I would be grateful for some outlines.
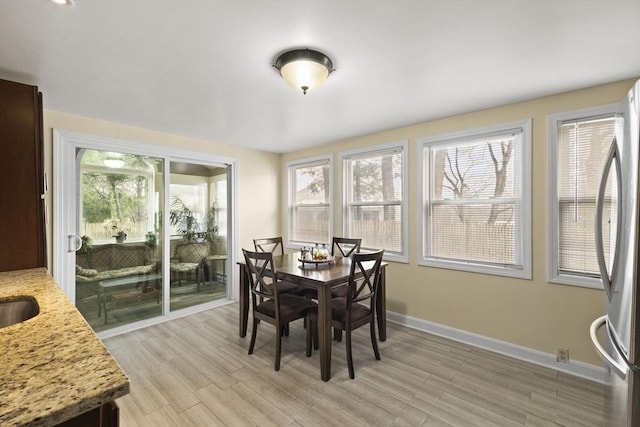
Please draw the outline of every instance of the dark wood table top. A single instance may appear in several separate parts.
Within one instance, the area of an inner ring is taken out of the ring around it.
[[[321,286],[327,286],[332,287],[337,285],[347,283],[351,267],[351,258],[336,256],[332,263],[302,263],[299,259],[300,256],[299,251],[282,255],[274,255],[274,264],[279,277],[282,279],[305,285],[314,287]],[[244,260],[237,263],[244,264]],[[371,262],[372,267],[374,262]]]

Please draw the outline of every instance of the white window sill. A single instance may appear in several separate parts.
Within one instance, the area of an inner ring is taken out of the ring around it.
[[[569,275],[565,274],[561,274],[559,275],[553,276],[548,279],[548,283],[573,286],[594,289],[603,290],[603,286],[600,279]]]
[[[440,268],[470,272],[475,273],[501,276],[531,280],[532,276],[530,268],[521,269],[505,267],[476,264],[469,262],[445,260],[424,259],[418,261],[418,265],[423,266]]]

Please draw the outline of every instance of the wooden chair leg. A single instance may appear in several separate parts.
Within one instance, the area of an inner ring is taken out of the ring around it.
[[[313,346],[314,350],[318,350],[319,348],[319,340],[318,329],[318,325],[317,321],[311,321],[312,334],[313,340]]]
[[[375,325],[375,319],[372,319],[370,326],[371,337],[372,345],[374,352],[376,360],[380,360],[380,355],[378,347],[376,338]]]
[[[278,325],[276,328],[276,334],[277,338],[276,345],[275,369],[275,371],[279,371],[280,367],[281,348],[282,336],[280,333],[281,328]]]
[[[289,336],[289,324],[287,324],[280,327],[280,332],[281,336]]]
[[[312,341],[312,329],[313,324],[310,320],[309,316],[308,316],[304,318],[307,325],[306,332],[306,355],[307,357],[311,357],[312,353],[312,347],[311,349]]]
[[[334,335],[334,340],[338,342],[341,342],[342,340],[342,330],[338,329],[339,328],[335,328],[333,329]]]
[[[257,330],[258,324],[258,320],[254,318],[252,324],[252,332],[249,350],[247,354],[253,354],[255,344],[256,340]]]
[[[345,333],[346,337],[346,351],[348,367],[349,375],[351,379],[355,379],[353,362],[352,355],[351,330],[347,330],[346,329]]]

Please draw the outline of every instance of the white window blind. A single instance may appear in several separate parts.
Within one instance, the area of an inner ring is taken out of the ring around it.
[[[424,146],[429,171],[427,191],[428,220],[424,240],[427,258],[450,260],[522,269],[521,201],[523,197],[521,156],[523,140],[523,130],[519,128],[495,133],[451,140]]]
[[[405,196],[404,146],[396,146],[377,150],[343,155],[344,189],[345,198],[344,217],[345,237],[362,238],[362,249],[385,249],[385,255],[405,256],[404,227],[405,217]]]
[[[317,160],[289,165],[289,243],[297,244],[326,243],[330,241],[330,229],[331,195],[330,178],[331,170],[329,157]]]
[[[595,251],[594,225],[596,198],[607,153],[615,134],[618,119],[614,114],[607,117],[593,117],[558,122],[557,141],[557,198],[555,202],[557,207],[557,255],[558,273],[577,276],[600,277]],[[616,203],[612,199],[612,192],[616,195],[615,178],[608,181],[615,184],[607,186],[603,216],[606,220],[603,226],[605,257],[610,253],[610,239],[605,238],[612,232],[610,218],[615,218]]]

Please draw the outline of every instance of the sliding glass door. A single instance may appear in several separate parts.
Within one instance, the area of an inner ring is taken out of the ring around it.
[[[162,264],[161,260],[163,228],[161,213],[163,203],[163,159],[147,156],[90,149],[77,149],[77,224],[76,235],[80,237],[80,247],[75,253],[75,298],[77,308],[96,332],[162,315]]]
[[[179,152],[179,156],[172,155],[172,150],[63,131],[54,131],[54,170],[60,171],[54,176],[55,198],[54,249],[54,276],[94,330],[105,336],[226,303],[231,301],[230,274],[231,217],[234,160]]]

